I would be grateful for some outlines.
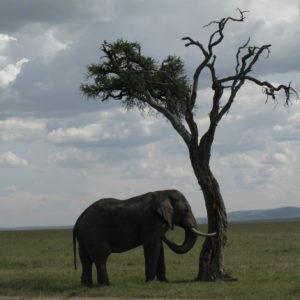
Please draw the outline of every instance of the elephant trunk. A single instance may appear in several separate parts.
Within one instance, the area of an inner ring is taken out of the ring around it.
[[[168,245],[170,249],[176,253],[181,254],[183,254],[187,252],[193,247],[195,243],[197,238],[197,234],[187,228],[185,228],[185,237],[184,241],[182,245],[178,245],[175,243],[169,240],[164,236],[163,236],[162,240]]]
[[[212,237],[216,235],[216,233],[204,233],[199,231],[195,228],[191,228],[184,228],[185,232],[185,237],[184,241],[182,245],[178,245],[175,243],[169,240],[164,236],[163,236],[162,240],[168,245],[170,249],[179,254],[183,254],[189,251],[194,245],[198,236],[208,237]]]

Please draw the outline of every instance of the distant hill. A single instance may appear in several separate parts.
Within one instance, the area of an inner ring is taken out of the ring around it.
[[[254,210],[238,211],[230,212],[227,214],[229,223],[230,222],[247,222],[266,221],[270,220],[269,221],[273,220],[276,221],[292,219],[300,219],[300,207],[284,207],[280,208],[272,209],[258,210]],[[204,218],[200,218],[198,219],[199,223],[206,223],[208,219]]]
[[[24,231],[41,230],[57,230],[68,229],[72,229],[73,227],[74,226],[67,225],[63,225],[61,226],[35,226],[17,227],[0,227],[0,231]]]

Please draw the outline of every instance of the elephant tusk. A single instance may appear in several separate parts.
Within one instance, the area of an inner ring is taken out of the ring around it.
[[[190,230],[196,234],[200,236],[209,237],[215,236],[216,234],[216,232],[212,233],[204,233],[199,231],[195,228],[191,228]]]

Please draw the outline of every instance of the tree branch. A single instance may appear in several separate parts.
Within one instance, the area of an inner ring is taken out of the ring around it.
[[[219,84],[224,87],[224,84],[230,82],[230,85],[225,88],[230,88],[231,91],[228,99],[226,103],[221,110],[218,117],[219,120],[228,112],[234,100],[237,93],[242,86],[246,80],[253,80],[256,84],[263,83],[254,78],[247,75],[252,71],[252,68],[258,60],[262,54],[266,50],[269,55],[271,45],[267,44],[260,47],[252,46],[253,47],[248,47],[250,40],[249,38],[246,43],[239,48],[236,54],[236,60],[235,75],[229,76],[218,80]],[[274,89],[270,86],[266,85],[265,93],[275,99]],[[291,86],[289,90],[285,89],[286,93],[286,105],[290,100],[290,96]],[[240,54],[245,51],[244,55]],[[265,86],[261,84],[259,85]]]
[[[208,52],[205,49],[203,45],[199,42],[194,40],[190,37],[183,37],[182,40],[185,40],[190,41],[184,45],[186,46],[184,47],[190,47],[188,46],[194,45],[198,47],[199,47],[202,52],[204,56],[204,57],[208,56]]]
[[[185,45],[186,47],[191,46],[197,46],[201,50],[204,57],[203,61],[199,64],[194,73],[193,78],[192,90],[190,100],[188,105],[191,110],[193,109],[196,101],[197,95],[199,77],[204,68],[208,65],[210,61],[213,56],[213,48],[222,42],[224,36],[223,32],[228,21],[238,22],[242,22],[246,19],[244,14],[248,11],[244,11],[237,9],[241,17],[237,18],[229,17],[221,19],[220,21],[213,21],[203,27],[208,27],[213,24],[218,24],[218,29],[211,34],[208,44],[207,49],[199,42],[195,40],[188,36],[181,39],[188,42]]]
[[[224,37],[224,36],[223,32],[225,27],[228,22],[229,21],[238,22],[242,22],[245,20],[245,16],[244,14],[249,11],[243,11],[239,9],[237,9],[240,15],[240,18],[235,18],[231,17],[223,18],[219,21],[213,21],[203,27],[208,27],[212,25],[212,24],[216,24],[218,25],[218,29],[210,36],[209,45],[208,44],[209,53],[212,53],[212,49],[216,46],[221,43]],[[216,36],[217,36],[216,40],[214,40]]]
[[[191,135],[187,130],[178,117],[162,106],[157,103],[153,98],[150,91],[148,91],[145,101],[153,108],[157,111],[163,114],[171,123],[173,127],[180,135],[183,139],[187,146],[189,147],[191,139]]]
[[[263,87],[263,93],[267,95],[267,101],[269,96],[271,96],[273,100],[276,100],[276,94],[275,92],[283,91],[285,94],[285,105],[287,105],[287,106],[291,104],[291,96],[294,94],[297,100],[299,97],[297,91],[292,87],[290,82],[289,85],[285,85],[281,84],[277,86],[275,86],[269,82],[267,81],[261,81],[256,78],[250,76],[246,76],[245,79],[253,82],[258,85]]]

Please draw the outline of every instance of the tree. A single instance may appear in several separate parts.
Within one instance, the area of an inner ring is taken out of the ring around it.
[[[203,57],[194,73],[193,77],[190,81],[184,71],[184,64],[178,56],[169,56],[160,63],[151,58],[143,55],[139,43],[133,43],[120,39],[113,43],[103,42],[101,50],[105,54],[101,58],[99,63],[88,65],[88,79],[93,79],[93,84],[81,84],[81,91],[89,98],[99,99],[103,101],[115,100],[119,101],[128,109],[138,108],[142,112],[147,109],[161,114],[170,121],[173,127],[182,138],[187,147],[193,171],[202,190],[207,211],[208,221],[208,231],[217,233],[214,238],[207,238],[203,244],[199,259],[199,270],[197,279],[207,281],[227,278],[224,267],[224,250],[227,240],[227,216],[223,200],[218,183],[210,168],[211,149],[217,127],[224,115],[228,113],[240,89],[247,81],[261,87],[267,98],[277,101],[277,96],[283,93],[286,105],[290,104],[292,95],[298,98],[296,91],[289,85],[282,84],[277,86],[267,81],[263,81],[250,75],[253,68],[263,53],[269,54],[271,45],[249,46],[250,39],[238,49],[235,55],[236,62],[233,74],[226,77],[219,78],[217,74],[215,49],[224,40],[224,30],[228,22],[244,22],[246,11],[238,10],[238,18],[228,17],[210,23],[204,27],[216,27],[210,36],[206,47],[201,43],[189,37],[183,37],[186,47],[194,46],[198,48]],[[213,95],[209,115],[209,124],[206,132],[200,138],[195,117],[195,106],[197,99],[199,77],[205,69],[208,69],[211,78]]]

